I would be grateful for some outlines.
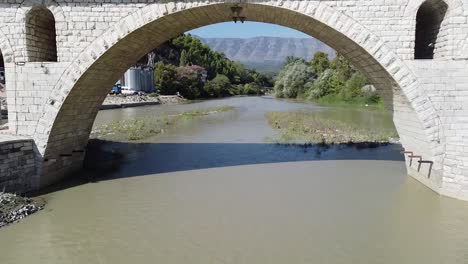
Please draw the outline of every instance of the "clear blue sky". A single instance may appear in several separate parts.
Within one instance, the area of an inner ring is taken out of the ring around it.
[[[289,28],[273,24],[264,23],[256,22],[248,22],[242,23],[226,22],[206,26],[198,28],[194,30],[187,32],[189,33],[204,38],[248,38],[262,36],[284,37],[293,38],[310,38],[310,36],[303,33],[299,31]]]

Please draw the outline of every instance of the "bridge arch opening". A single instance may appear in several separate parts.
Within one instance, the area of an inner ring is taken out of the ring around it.
[[[57,54],[56,33],[55,20],[54,16],[50,10],[44,7],[35,7],[30,10],[26,16],[26,46],[28,61],[31,62],[57,62]]]
[[[142,19],[143,13],[137,12],[99,38],[74,61],[58,82],[48,101],[48,111],[38,125],[37,134],[44,133],[44,137],[38,136],[38,148],[45,161],[40,185],[44,186],[81,167],[85,149],[96,116],[111,87],[123,75],[126,70],[146,54],[166,41],[193,29],[212,24],[231,21],[231,3],[218,3],[201,6],[180,8],[179,4],[170,6],[156,4],[146,12],[150,17]],[[392,112],[394,121],[404,146],[416,153],[431,153],[422,121],[413,108],[413,104],[402,89],[415,84],[415,80],[397,57],[391,53],[380,39],[364,27],[345,15],[314,1],[309,1],[310,8],[304,8],[304,12],[297,12],[297,8],[253,3],[242,4],[247,20],[281,25],[301,31],[320,40],[348,59],[355,67],[367,76],[369,80],[376,88],[388,108]],[[162,10],[171,10],[168,14],[157,16]]]
[[[441,32],[443,22],[449,6],[442,0],[426,0],[420,7],[417,13],[416,20],[415,50],[415,59],[434,59],[435,54],[441,40],[440,32]]]

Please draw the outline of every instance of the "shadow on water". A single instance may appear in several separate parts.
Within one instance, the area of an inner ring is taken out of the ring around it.
[[[164,173],[182,171],[245,165],[302,161],[335,160],[378,160],[403,161],[404,157],[400,153],[401,145],[393,144],[362,143],[358,144],[337,144],[333,145],[313,144],[304,145],[296,144],[248,143],[136,143],[105,141],[94,139],[90,140],[84,164],[84,169],[68,179],[58,184],[45,189],[33,195],[40,195],[65,189],[86,183]]]

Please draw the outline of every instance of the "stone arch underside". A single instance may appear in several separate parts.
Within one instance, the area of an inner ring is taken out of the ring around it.
[[[53,90],[47,102],[44,115],[37,125],[35,138],[38,149],[45,159],[43,174],[41,185],[45,185],[81,166],[83,155],[95,117],[112,84],[116,82],[125,71],[141,57],[164,42],[189,30],[214,23],[230,21],[230,3],[202,4],[196,2],[174,3],[149,5],[126,18],[111,28],[73,61]],[[397,56],[374,34],[348,16],[316,1],[293,1],[291,2],[263,2],[242,4],[248,20],[277,24],[296,29],[319,39],[335,49],[347,58],[368,77],[377,88],[389,109],[394,113],[394,120],[405,147],[423,155],[430,159],[437,159],[430,150],[437,147],[438,133],[434,109],[411,72]]]

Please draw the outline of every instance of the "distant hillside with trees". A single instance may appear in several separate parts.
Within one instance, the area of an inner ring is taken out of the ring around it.
[[[206,44],[214,50],[224,54],[231,60],[240,62],[248,68],[256,70],[263,73],[270,73],[277,74],[282,68],[287,57],[291,56],[301,58],[310,61],[316,52],[321,51],[329,54],[330,58],[334,58],[336,53],[333,49],[317,39],[312,37],[308,38],[269,37],[261,36],[250,38],[200,38],[202,42]]]
[[[190,99],[203,98],[210,98],[237,95],[255,95],[264,93],[264,87],[273,86],[271,79],[265,75],[252,70],[247,69],[241,64],[228,59],[224,54],[214,51],[204,44],[197,38],[187,34],[168,41],[155,50],[156,57],[155,58],[155,77],[156,87],[160,94],[167,95],[175,94],[178,92],[183,96]]]
[[[365,104],[376,104],[382,101],[374,89],[370,88],[368,79],[361,73],[354,68],[343,56],[338,54],[333,60],[328,59],[328,54],[321,52],[316,52],[311,61],[307,61],[301,58],[289,57],[287,59],[285,65],[278,75],[274,87],[275,95],[280,98],[302,98],[312,100],[321,103],[338,103],[342,102],[354,104],[360,103]]]

